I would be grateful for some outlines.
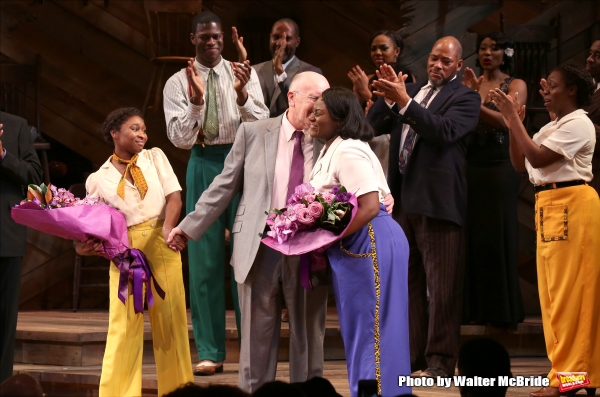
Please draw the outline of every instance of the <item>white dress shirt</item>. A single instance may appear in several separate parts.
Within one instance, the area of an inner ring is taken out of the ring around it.
[[[241,123],[269,118],[269,110],[265,105],[257,74],[254,69],[251,69],[251,76],[245,87],[248,93],[247,102],[241,106],[237,104],[237,94],[234,88],[235,77],[233,73],[231,62],[221,58],[220,63],[213,68],[217,98],[219,126],[219,134],[214,140],[203,142],[207,145],[229,144],[233,143],[237,129]],[[205,83],[204,104],[200,106],[195,105],[190,102],[186,69],[183,69],[172,76],[165,85],[164,92],[164,109],[167,128],[167,134],[171,142],[178,148],[189,149],[198,142],[198,133],[204,121],[204,111],[207,104],[207,80],[210,69],[195,60],[194,64]]]
[[[331,144],[327,150],[323,148],[309,178],[317,193],[329,192],[335,186],[343,185],[347,190],[358,197],[370,192],[378,192],[380,204],[390,192],[380,161],[367,143],[354,139],[343,139],[338,136]]]
[[[564,116],[559,120],[554,120],[547,124],[537,133],[533,137],[533,141],[538,145],[542,145],[564,157],[560,160],[545,167],[535,168],[525,158],[525,165],[532,183],[536,185],[577,180],[591,181],[593,176],[592,171],[592,159],[596,140],[595,127],[583,109],[579,109]]]
[[[292,161],[294,147],[295,143],[294,134],[296,130],[291,124],[287,117],[287,110],[282,119],[282,123],[279,131],[275,170],[272,195],[271,208],[281,209],[286,207],[288,198],[287,193]],[[304,156],[304,173],[303,182],[307,182],[313,166],[313,139],[307,131],[303,131],[304,135],[302,143],[302,149]]]

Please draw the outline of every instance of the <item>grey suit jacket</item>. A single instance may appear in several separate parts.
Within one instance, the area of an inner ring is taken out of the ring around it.
[[[312,71],[323,75],[321,69],[302,61],[295,57],[288,66],[286,70],[287,79],[283,82],[275,85],[275,72],[272,60],[267,61],[253,66],[257,73],[262,91],[265,104],[269,109],[270,113],[270,117],[276,117],[284,113],[288,106],[287,94],[289,90],[289,85],[293,77],[300,72]]]
[[[237,193],[242,192],[232,232],[234,243],[231,264],[234,268],[235,278],[238,283],[244,282],[254,262],[266,224],[267,212],[270,208],[275,170],[279,133],[283,115],[275,118],[242,123],[239,127],[232,148],[225,160],[223,172],[215,178],[196,203],[195,210],[186,216],[179,226],[185,233],[195,240],[199,239],[227,207]],[[313,140],[313,157],[315,162],[323,146],[322,142]]]

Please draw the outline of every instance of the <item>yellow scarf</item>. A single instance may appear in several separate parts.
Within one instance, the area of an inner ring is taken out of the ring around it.
[[[145,196],[148,189],[148,186],[144,176],[141,170],[136,163],[138,158],[138,154],[135,154],[130,160],[126,160],[122,159],[115,154],[113,154],[112,159],[118,163],[127,164],[125,171],[122,176],[117,187],[117,193],[123,200],[125,195],[124,193],[125,183],[126,177],[128,172],[130,173],[134,183],[134,185],[137,189],[140,195],[142,200],[143,200]]]

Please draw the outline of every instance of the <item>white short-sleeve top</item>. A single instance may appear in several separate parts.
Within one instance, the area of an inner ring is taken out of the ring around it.
[[[583,109],[579,109],[564,116],[558,120],[552,121],[546,125],[537,133],[533,136],[533,140],[536,144],[545,146],[549,149],[563,156],[560,160],[546,167],[538,168],[533,168],[526,158],[525,165],[532,183],[536,185],[577,180],[591,181],[593,176],[592,171],[592,160],[596,139],[594,126]]]
[[[86,189],[90,197],[99,197],[103,201],[124,213],[128,227],[149,221],[165,218],[166,196],[176,191],[182,190],[170,164],[162,150],[158,148],[153,148],[149,150],[142,150],[139,154],[137,164],[140,168],[148,185],[148,189],[143,200],[135,186],[126,180],[124,199],[117,195],[117,187],[122,175],[113,165],[110,158],[101,166],[99,170],[89,176],[86,182]]]
[[[333,186],[343,185],[349,192],[354,193],[357,197],[367,193],[375,191],[379,192],[379,200],[383,204],[383,198],[390,193],[381,164],[376,156],[367,143],[354,139],[343,139],[338,136],[332,143],[328,149],[323,148],[310,176],[310,183],[314,186],[317,193],[329,192]]]

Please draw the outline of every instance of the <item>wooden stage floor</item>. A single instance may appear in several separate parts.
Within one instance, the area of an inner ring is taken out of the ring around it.
[[[42,312],[19,312],[14,370],[31,374],[41,382],[48,397],[96,396],[101,372],[101,361],[107,329],[108,312],[92,312],[42,311]],[[538,319],[533,318],[520,325],[519,330],[511,333],[501,332],[484,326],[462,326],[462,339],[483,335],[498,337],[514,356],[511,360],[513,376],[544,376],[551,367],[546,357],[541,356],[538,348],[532,349],[539,341],[541,326]],[[326,335],[324,377],[330,381],[341,395],[349,396],[346,365],[340,345],[339,326],[335,309],[331,308],[328,317]],[[208,377],[194,377],[197,384],[220,384],[237,385],[238,365],[236,356],[237,334],[232,313],[227,314],[228,362],[224,363],[224,373]],[[149,319],[146,313],[143,377],[143,395],[157,396],[157,383],[151,348]],[[288,324],[282,323],[283,340],[280,347],[280,358],[277,371],[277,380],[289,381],[289,365],[285,358],[287,353],[285,336],[289,334]],[[418,396],[459,396],[458,388],[415,387],[412,392]],[[511,387],[507,396],[527,396],[538,387]],[[190,344],[194,360],[195,350],[190,324]]]

